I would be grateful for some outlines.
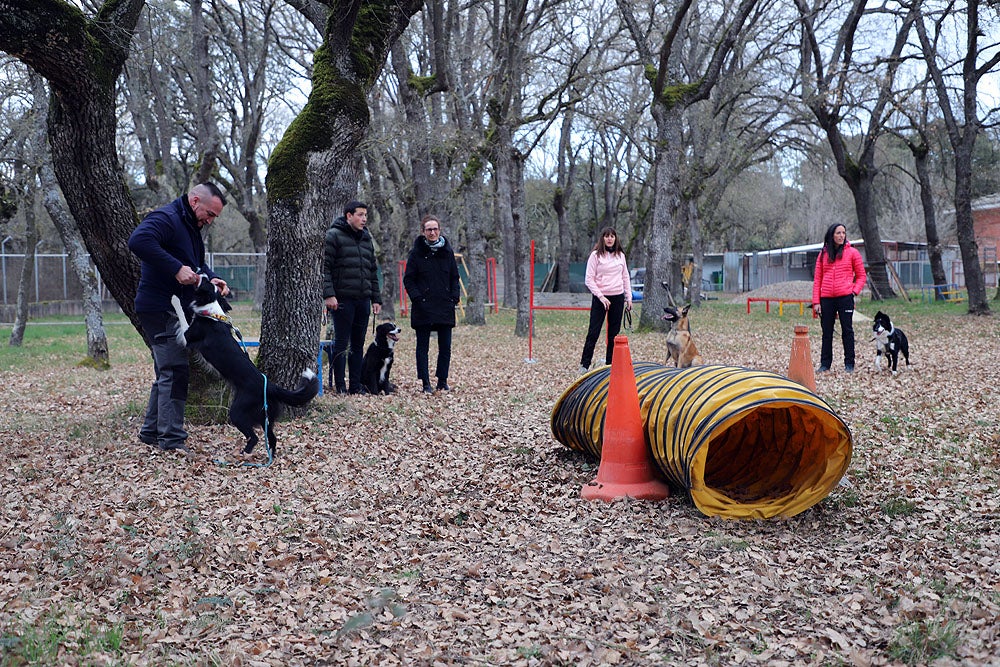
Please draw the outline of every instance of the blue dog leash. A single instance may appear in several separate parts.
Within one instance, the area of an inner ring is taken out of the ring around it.
[[[263,437],[268,455],[268,459],[266,463],[241,462],[238,467],[267,468],[271,466],[274,460],[272,451],[269,445],[268,438],[268,429],[269,423],[267,393],[267,376],[261,372],[264,383],[264,391],[263,408],[264,412]],[[216,464],[224,467],[234,465],[222,459],[213,460]]]
[[[269,415],[268,411],[267,390],[267,384],[268,380],[265,374],[261,373],[263,380],[263,407],[264,413],[263,434],[268,455],[267,463],[241,462],[238,467],[245,467],[266,468],[270,467],[273,462],[273,453],[269,445],[268,438]],[[232,319],[227,317],[225,321],[231,327],[234,337],[240,345],[245,354],[249,357],[249,352],[245,341],[240,331],[232,321]],[[224,466],[233,465],[222,459],[215,459],[214,461],[217,465]]]

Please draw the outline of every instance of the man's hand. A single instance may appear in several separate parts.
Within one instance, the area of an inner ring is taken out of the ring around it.
[[[333,296],[324,299],[324,303],[327,309],[334,311],[338,309],[339,305],[337,298]]]
[[[219,278],[215,278],[210,281],[217,287],[220,294],[224,297],[228,296],[230,294],[230,290],[227,284],[223,279]]]
[[[200,281],[199,275],[190,267],[186,265],[182,265],[182,266],[175,275],[176,280],[183,285],[198,285]]]
[[[380,303],[373,303],[372,306],[372,311],[375,316],[379,315],[381,311],[381,307],[382,307]]]

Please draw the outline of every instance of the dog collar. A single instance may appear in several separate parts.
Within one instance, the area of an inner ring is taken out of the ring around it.
[[[231,325],[233,320],[227,315],[222,315],[214,313],[204,312],[197,312],[196,310],[195,315],[207,318],[214,319],[223,323]]]

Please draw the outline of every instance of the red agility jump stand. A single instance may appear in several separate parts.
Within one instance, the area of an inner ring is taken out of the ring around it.
[[[779,315],[783,315],[784,307],[785,304],[798,304],[799,308],[799,314],[804,315],[805,306],[809,306],[812,313],[813,320],[817,318],[815,311],[812,307],[812,302],[808,299],[790,299],[778,298],[756,297],[747,297],[747,313],[750,314],[751,310],[751,304],[761,302],[765,303],[765,312],[770,314],[770,305],[773,301],[778,304],[778,311]]]
[[[645,430],[641,415],[639,397],[627,337],[619,335],[614,338],[614,353],[611,366],[601,448],[601,459],[596,479],[582,488],[581,495],[584,499],[609,501],[622,497],[631,497],[644,500],[664,500],[669,494],[669,488],[658,476],[651,459],[645,437]]]
[[[497,283],[496,272],[497,268],[496,259],[492,257],[487,257],[485,262],[486,266],[486,278],[487,306],[491,306],[493,313],[499,313],[499,308],[497,294]],[[397,264],[400,314],[404,316],[408,315],[408,298],[403,283],[406,266],[406,260],[399,260]],[[461,254],[456,254],[456,258],[462,259],[462,265],[465,266],[464,260]],[[465,267],[467,274],[469,269]]]

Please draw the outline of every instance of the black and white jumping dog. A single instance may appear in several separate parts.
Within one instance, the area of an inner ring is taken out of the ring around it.
[[[390,394],[395,392],[396,388],[390,381],[389,377],[394,358],[394,347],[402,330],[393,322],[386,322],[377,326],[375,330],[375,339],[369,346],[363,358],[361,381],[366,393],[377,394],[381,393]]]
[[[253,364],[238,339],[238,334],[227,314],[232,307],[205,275],[201,273],[201,281],[196,289],[191,308],[193,312],[192,321],[188,323],[178,297],[173,297],[172,302],[181,324],[177,339],[197,355],[232,387],[233,397],[229,410],[229,420],[246,438],[244,453],[250,454],[259,440],[254,428],[258,426],[265,430],[269,455],[273,458],[277,440],[273,430],[274,421],[279,418],[282,405],[302,406],[318,394],[319,378],[308,368],[303,371],[297,388],[291,391],[267,380],[266,376]]]
[[[887,359],[887,365],[893,374],[897,374],[898,358],[901,352],[904,357],[906,364],[910,366],[908,340],[905,334],[901,329],[894,327],[889,316],[881,311],[877,311],[873,321],[873,339],[876,344],[876,356],[874,362],[874,370],[881,370],[881,363],[883,356]]]

